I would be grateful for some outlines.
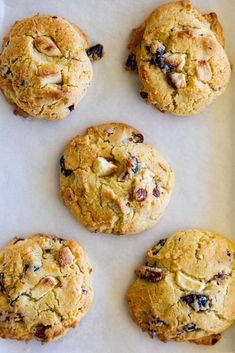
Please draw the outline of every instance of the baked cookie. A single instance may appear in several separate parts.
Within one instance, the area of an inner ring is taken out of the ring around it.
[[[231,67],[224,49],[224,41],[222,28],[215,13],[203,15],[197,10],[192,8],[189,1],[179,1],[159,6],[139,28],[133,30],[129,46],[130,53],[126,65],[129,70],[137,70],[142,85],[140,93],[147,103],[151,103],[162,112],[170,112],[176,115],[186,116],[200,113],[217,96],[224,92],[229,80],[231,72]]]
[[[142,134],[132,127],[118,123],[111,123],[88,128],[87,133],[83,136],[77,136],[68,144],[63,155],[60,160],[61,171],[60,176],[60,188],[62,200],[80,222],[92,232],[98,232],[118,234],[127,234],[141,232],[155,225],[163,213],[169,200],[172,189],[174,177],[173,171],[160,154],[150,145],[143,143],[144,138]]]
[[[151,249],[147,253],[145,265],[138,268],[136,274],[138,278],[130,288],[127,296],[128,304],[134,320],[143,330],[148,332],[151,337],[157,336],[164,342],[173,339],[177,341],[192,341],[199,344],[214,345],[220,338],[222,332],[232,325],[235,319],[235,245],[229,240],[218,234],[206,231],[194,230],[188,230],[183,232],[175,233],[167,239],[162,239]]]
[[[15,113],[26,117],[29,115],[39,118],[54,120],[63,119],[76,107],[78,103],[85,94],[92,78],[92,66],[89,58],[94,59],[102,56],[102,45],[97,45],[88,49],[88,41],[86,35],[76,26],[65,19],[57,16],[41,15],[15,22],[8,36],[3,39],[3,49],[0,55],[0,87],[9,102],[16,106]]]
[[[92,270],[85,251],[80,244],[72,240],[64,240],[55,236],[51,236],[43,234],[38,234],[24,239],[15,237],[0,253],[0,337],[21,340],[30,340],[35,338],[43,342],[53,341],[66,333],[70,327],[75,327],[89,309],[93,298],[92,279]]]

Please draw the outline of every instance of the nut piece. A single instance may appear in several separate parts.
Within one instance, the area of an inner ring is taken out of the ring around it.
[[[62,247],[59,251],[59,253],[58,260],[62,268],[63,267],[67,267],[71,266],[74,262],[74,256],[69,248],[70,247]]]
[[[179,286],[184,289],[191,291],[201,292],[205,287],[205,283],[194,279],[189,276],[186,275],[180,271],[176,273],[176,281]]]
[[[185,74],[173,72],[171,73],[169,73],[168,76],[170,83],[171,84],[173,88],[177,89],[186,87],[186,81]]]
[[[208,62],[206,61],[201,61],[198,64],[197,68],[196,66],[196,72],[199,80],[203,81],[201,82],[207,82],[211,80],[212,74],[210,66]]]
[[[186,55],[184,54],[173,54],[166,57],[165,62],[171,67],[177,70],[178,71],[182,71],[183,68],[185,64],[186,60]]]
[[[98,157],[93,164],[93,170],[97,175],[102,177],[105,176],[109,175],[115,171],[117,167],[111,162],[107,161],[106,159],[102,157]]]
[[[50,291],[50,290],[54,288],[54,287],[58,282],[54,277],[50,276],[46,276],[33,288],[31,294],[33,298],[38,300],[40,298]]]
[[[40,36],[36,38],[35,37],[34,44],[35,46],[38,51],[48,56],[61,56],[61,52],[54,42],[50,37],[44,36]]]

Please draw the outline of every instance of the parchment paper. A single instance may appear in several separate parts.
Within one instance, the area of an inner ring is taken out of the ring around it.
[[[124,299],[129,285],[134,279],[134,269],[143,262],[145,251],[161,238],[167,236],[176,231],[191,228],[202,228],[219,232],[228,236],[235,240],[235,193],[234,189],[235,163],[234,153],[235,149],[234,92],[234,74],[226,92],[201,115],[189,118],[177,118],[159,112],[152,107],[145,104],[137,92],[139,85],[137,77],[133,74],[124,71],[123,65],[127,56],[127,44],[131,29],[139,25],[162,1],[154,0],[39,0],[0,0],[0,37],[7,33],[10,27],[16,20],[31,16],[39,12],[63,16],[80,26],[88,34],[91,44],[102,43],[106,52],[103,60],[94,64],[94,78],[86,96],[80,103],[78,108],[64,121],[54,122],[18,118],[13,115],[11,107],[0,94],[0,246],[2,247],[15,235],[23,236],[39,232],[53,233],[80,241],[86,248],[93,266],[95,297],[93,307],[78,326],[57,342],[43,346],[38,342],[23,343],[10,340],[0,340],[0,353],[31,353],[76,353],[152,353],[235,352],[235,325],[224,334],[221,341],[215,347],[206,347],[193,344],[171,342],[166,344],[162,343],[157,339],[152,340],[132,322]],[[165,157],[175,170],[176,180],[174,192],[166,213],[161,222],[154,228],[142,234],[123,237],[108,236],[90,233],[78,223],[60,201],[58,191],[58,161],[67,142],[78,133],[84,133],[87,127],[96,124],[114,121],[124,122],[134,126],[144,134],[146,142],[153,144]],[[214,11],[218,14],[225,30],[226,46],[230,59],[234,63],[235,53],[235,37],[234,22],[235,0],[193,0],[193,5],[205,12]]]

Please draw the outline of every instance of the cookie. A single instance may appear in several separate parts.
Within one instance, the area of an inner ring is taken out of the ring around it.
[[[145,265],[138,268],[136,274],[138,278],[130,288],[127,297],[129,308],[136,323],[153,338],[157,335],[164,342],[173,339],[177,341],[192,341],[199,344],[214,345],[220,338],[222,332],[232,325],[235,319],[235,245],[229,240],[216,233],[199,230],[189,230],[175,233],[167,239],[160,240],[152,249],[148,250]]]
[[[15,113],[26,117],[29,115],[39,118],[51,120],[56,120],[65,118],[70,112],[74,110],[78,103],[86,93],[92,77],[92,67],[90,59],[94,58],[94,51],[98,52],[100,58],[103,54],[102,45],[88,48],[88,41],[86,35],[76,26],[65,19],[57,16],[41,15],[36,16],[16,22],[10,31],[9,35],[3,39],[3,48],[0,58],[0,87],[9,102],[16,106]]]
[[[60,161],[61,172],[60,177],[60,191],[63,202],[72,212],[77,219],[90,231],[117,234],[125,234],[138,233],[154,226],[160,219],[168,203],[173,186],[174,174],[171,168],[159,153],[150,145],[143,143],[144,139],[143,135],[133,127],[119,123],[111,123],[88,128],[87,133],[83,136],[77,136],[69,142]]]
[[[224,48],[224,40],[222,28],[215,13],[203,15],[191,6],[189,1],[179,1],[159,6],[140,27],[133,30],[129,46],[130,53],[126,65],[128,69],[137,71],[142,85],[140,91],[141,96],[146,102],[151,104],[161,111],[181,116],[188,116],[200,113],[218,96],[223,93],[229,81],[231,73],[231,67]]]
[[[57,339],[66,333],[70,328],[75,326],[87,312],[91,305],[93,297],[92,280],[92,270],[85,251],[80,244],[72,240],[64,240],[55,236],[51,236],[43,234],[37,234],[26,238],[14,238],[0,253],[0,337],[21,340],[26,340],[37,339],[43,342],[48,342]]]

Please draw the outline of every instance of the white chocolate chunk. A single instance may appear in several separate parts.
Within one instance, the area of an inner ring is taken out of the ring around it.
[[[182,288],[187,290],[201,292],[205,287],[205,283],[194,279],[189,276],[186,275],[180,271],[178,271],[176,275],[176,281],[178,285]]]
[[[70,247],[62,247],[59,252],[58,260],[62,268],[63,267],[67,267],[71,266],[74,262],[74,256],[69,248]]]
[[[186,79],[185,74],[173,72],[171,73],[169,73],[168,76],[170,80],[172,86],[176,89],[182,88],[186,87]]]
[[[211,80],[212,74],[211,69],[209,63],[206,61],[200,61],[197,66],[196,69],[197,75],[200,81],[201,80],[203,82],[207,82]]]
[[[45,277],[33,288],[31,293],[32,297],[38,300],[39,299],[47,293],[54,288],[54,287],[58,282],[55,278],[51,276],[46,276],[48,277]]]
[[[36,38],[35,37],[34,44],[38,51],[48,56],[53,56],[51,57],[57,56],[61,56],[61,52],[54,42],[50,37],[44,36],[40,36]]]
[[[93,164],[93,171],[94,171],[96,175],[101,176],[105,176],[109,175],[115,171],[117,167],[111,162],[107,161],[106,159],[102,157],[98,157]]]
[[[186,55],[184,54],[176,54],[178,53],[167,56],[165,61],[166,61],[167,64],[178,71],[182,71],[183,68],[186,62]]]

